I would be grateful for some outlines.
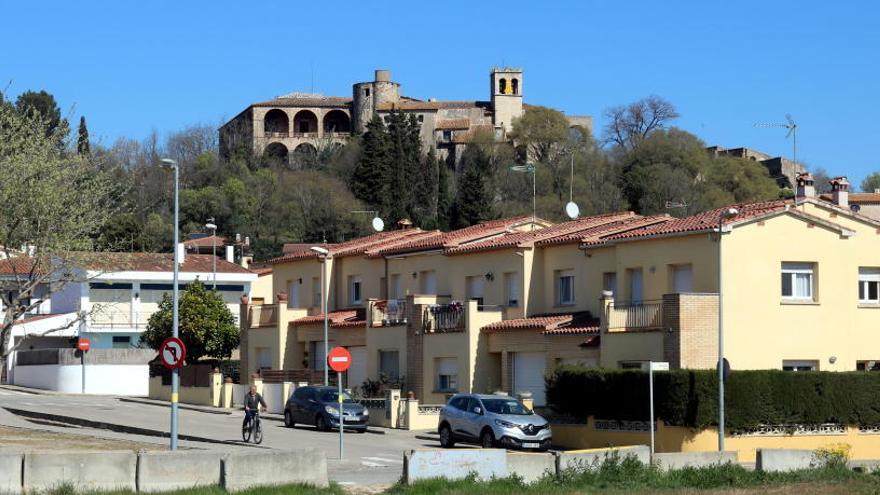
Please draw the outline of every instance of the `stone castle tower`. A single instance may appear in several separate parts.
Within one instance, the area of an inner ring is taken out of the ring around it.
[[[494,68],[490,73],[490,84],[491,104],[493,111],[493,123],[496,128],[503,127],[507,133],[512,130],[512,123],[514,119],[520,117],[523,112],[523,71],[519,68]]]
[[[373,81],[353,84],[352,111],[351,109],[353,127],[356,132],[364,132],[367,125],[378,108],[387,105],[397,106],[400,101],[400,84],[392,81],[390,70],[376,69]]]

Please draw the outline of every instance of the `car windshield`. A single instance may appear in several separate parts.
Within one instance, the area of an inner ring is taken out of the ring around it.
[[[338,402],[338,392],[334,390],[332,391],[327,391],[322,394],[321,399],[322,402]],[[343,391],[342,398],[344,403],[355,403],[355,400],[347,393]]]
[[[497,414],[516,415],[530,415],[534,413],[527,408],[520,402],[512,399],[481,399],[487,411]]]

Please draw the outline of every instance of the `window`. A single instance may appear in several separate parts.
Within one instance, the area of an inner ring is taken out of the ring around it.
[[[689,263],[688,265],[677,265],[671,266],[671,286],[673,293],[688,293],[693,292],[692,271],[692,267]]]
[[[450,141],[452,138],[452,132],[449,130],[444,130],[443,133],[443,140],[446,141]]]
[[[321,295],[322,291],[321,288],[320,277],[312,277],[312,307],[322,308]]]
[[[436,358],[437,387],[438,391],[448,392],[457,391],[457,358]]]
[[[511,86],[512,94],[517,95],[519,94],[519,83],[518,79],[515,78],[511,80]]]
[[[603,274],[603,291],[610,291],[613,295],[617,295],[617,276],[616,272],[607,272]]]
[[[437,294],[437,284],[436,273],[433,269],[429,271],[422,271],[419,276],[420,282],[420,293],[430,295]]]
[[[856,370],[859,371],[880,371],[880,360],[866,360],[862,361],[857,361]]]
[[[507,307],[519,307],[519,278],[517,272],[509,272],[504,274],[505,299]]]
[[[112,336],[112,347],[115,349],[126,349],[132,347],[131,342],[131,336]]]
[[[784,360],[782,368],[785,371],[803,372],[804,371],[818,371],[818,361],[810,360]]]
[[[369,88],[365,88],[364,91],[364,95],[367,97],[371,96],[370,95],[370,90]]]
[[[424,121],[424,115],[418,115],[417,120],[419,123],[423,123]]]
[[[349,276],[349,302],[351,305],[362,304],[362,280],[360,276]]]
[[[570,305],[575,303],[574,282],[574,274],[573,270],[560,270],[556,272],[556,301],[557,305]]]
[[[300,286],[299,281],[296,280],[288,282],[288,308],[300,308],[300,296],[299,292]]]
[[[257,362],[259,369],[272,369],[272,358],[270,349],[266,347],[258,347],[255,349],[257,356]]]
[[[618,366],[622,369],[635,369],[648,370],[648,363],[643,361],[621,361]]]
[[[811,263],[797,263],[783,262],[782,267],[781,282],[782,298],[792,300],[813,300],[814,275],[814,265]]]
[[[390,299],[400,299],[402,295],[401,278],[400,274],[392,274],[391,277],[390,295]]]
[[[865,304],[880,304],[880,268],[867,268],[861,267],[859,270],[859,302]]]
[[[399,377],[399,351],[395,350],[381,351],[380,349],[379,354],[379,374],[391,380],[397,380]]]
[[[635,269],[628,269],[627,273],[629,280],[629,296],[631,304],[640,304],[643,300],[643,273],[641,268]]]
[[[507,81],[504,77],[499,80],[499,86],[498,91],[501,95],[507,93]]]
[[[309,341],[309,368],[317,370],[323,370],[325,365],[324,348],[324,341]]]
[[[456,397],[450,400],[449,405],[457,409],[462,410],[466,410],[468,402],[469,397]]]
[[[472,300],[476,299],[478,301],[478,305],[483,305],[484,295],[484,286],[483,284],[484,278],[481,274],[477,276],[472,276],[466,277],[466,300]]]

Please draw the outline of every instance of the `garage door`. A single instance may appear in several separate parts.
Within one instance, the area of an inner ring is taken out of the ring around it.
[[[347,372],[347,388],[353,389],[356,387],[361,387],[366,378],[366,346],[361,346],[357,347],[347,347],[352,356],[352,362],[351,366]]]
[[[536,353],[515,353],[513,356],[513,393],[526,392],[531,392],[535,406],[545,406],[545,390],[544,375],[546,362],[544,353],[540,352]]]

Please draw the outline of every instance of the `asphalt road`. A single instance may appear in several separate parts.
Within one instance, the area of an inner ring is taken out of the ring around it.
[[[282,422],[264,419],[264,441],[259,447],[241,442],[241,425],[243,413],[217,414],[181,409],[179,433],[225,443],[212,443],[197,441],[182,441],[181,447],[229,451],[260,448],[273,449],[318,448],[327,454],[330,479],[344,485],[386,485],[395,483],[402,475],[402,459],[404,450],[420,448],[438,448],[438,442],[415,438],[420,432],[376,428],[371,432],[361,434],[345,432],[345,458],[339,459],[338,433],[318,431],[311,427],[285,428]],[[169,428],[170,412],[169,407],[128,402],[112,397],[95,396],[30,394],[0,387],[0,424],[11,426],[50,429],[43,420],[34,422],[19,414],[9,414],[9,408],[64,417],[70,421],[83,420],[166,432]],[[63,432],[117,438],[125,438],[158,443],[167,443],[168,439],[110,431],[91,427],[67,428]]]

